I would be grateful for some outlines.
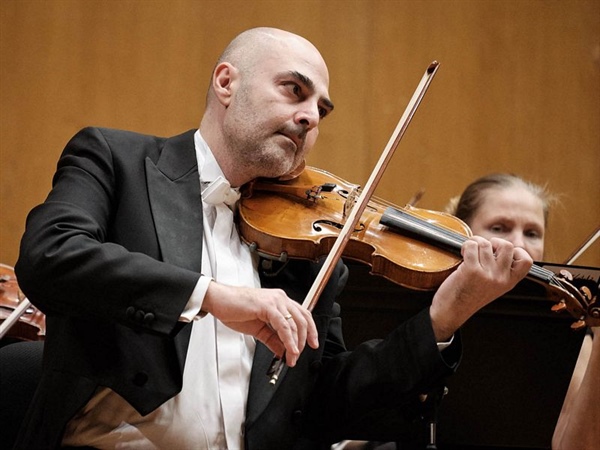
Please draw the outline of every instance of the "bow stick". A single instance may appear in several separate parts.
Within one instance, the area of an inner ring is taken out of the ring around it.
[[[375,190],[384,172],[429,86],[439,67],[438,61],[433,61],[426,70],[411,99],[398,123],[369,179],[353,207],[344,225],[304,301],[301,305],[311,311],[315,306],[346,246],[356,226]],[[267,374],[270,378],[270,384],[275,385],[284,366],[285,354],[282,359],[275,357]]]

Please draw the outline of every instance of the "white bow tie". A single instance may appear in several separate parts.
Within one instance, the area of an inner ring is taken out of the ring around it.
[[[240,199],[240,193],[235,189],[231,188],[230,183],[222,177],[220,175],[218,178],[209,184],[202,194],[203,200],[207,203],[217,205],[223,203],[232,206]]]

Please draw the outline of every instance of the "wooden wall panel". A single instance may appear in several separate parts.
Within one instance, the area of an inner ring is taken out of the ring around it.
[[[405,0],[204,1],[184,0],[5,0],[0,3],[0,262],[14,265],[27,212],[46,197],[57,159],[66,141],[80,128],[87,125],[109,126],[168,136],[198,126],[203,107],[205,90],[215,58],[230,39],[244,28],[262,25],[277,26],[306,36],[321,49],[331,69],[331,93],[337,111],[323,123],[319,141],[308,162],[356,183],[364,184],[429,62],[439,60],[441,67],[376,194],[401,205],[422,187],[426,192],[419,206],[439,210],[471,180],[490,171],[511,171],[545,184],[562,198],[562,204],[551,213],[546,260],[561,261],[600,223],[600,203],[600,3],[596,0]],[[597,242],[578,263],[600,267],[600,247]]]

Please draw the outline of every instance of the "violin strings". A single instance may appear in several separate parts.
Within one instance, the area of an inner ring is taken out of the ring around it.
[[[429,222],[428,221],[392,207],[387,207],[379,222],[393,229],[394,228],[411,232],[426,238],[437,240],[437,242],[445,244],[452,250],[460,254],[460,247],[469,237],[457,232]],[[576,301],[585,309],[586,302],[577,295],[573,293],[569,283],[557,276],[553,272],[534,263],[531,267],[528,274],[528,278],[537,280],[543,284],[556,288],[567,296]],[[574,290],[578,293],[577,289]]]
[[[394,227],[415,233],[422,236],[444,243],[453,250],[459,252],[462,244],[467,238],[460,234],[452,231],[440,226],[437,226],[421,218],[412,215],[392,207],[388,207],[382,217],[380,222],[385,225],[389,225],[393,229]]]
[[[385,225],[388,224],[411,231],[416,232],[420,232],[425,236],[434,239],[442,240],[454,250],[460,251],[460,246],[469,238],[457,232],[438,225],[433,224],[423,219],[392,207],[388,207],[382,216],[381,223]],[[534,264],[529,271],[530,276],[545,282],[564,289],[563,283],[558,280],[553,272],[542,267]]]

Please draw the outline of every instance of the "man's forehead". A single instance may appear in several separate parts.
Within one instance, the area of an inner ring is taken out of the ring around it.
[[[326,79],[328,79],[327,67],[325,62],[320,53],[309,41],[297,39],[272,40],[270,44],[264,47],[264,57],[277,57],[284,61],[288,61],[296,63],[302,66],[314,67],[314,70],[322,71]]]
[[[269,41],[268,45],[263,46],[254,59],[255,70],[262,71],[267,75],[276,79],[287,78],[294,79],[303,84],[322,98],[329,107],[334,108],[329,98],[329,74],[326,64],[317,49],[308,41],[292,39],[274,39]]]

